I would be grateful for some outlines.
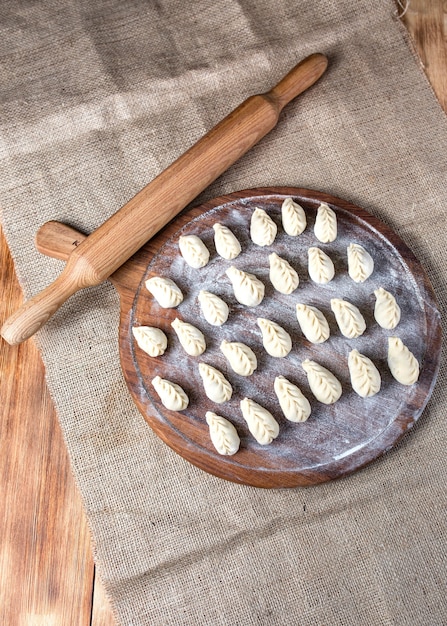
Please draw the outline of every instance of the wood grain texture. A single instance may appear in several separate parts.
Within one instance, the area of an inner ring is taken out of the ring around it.
[[[91,626],[115,626],[115,619],[110,607],[109,601],[105,592],[105,590],[100,578],[95,575],[93,590],[93,603],[91,619]]]
[[[65,448],[61,437],[57,435],[58,425],[42,374],[42,367],[39,354],[32,344],[12,349],[0,340],[0,355],[2,372],[6,369],[11,373],[0,376],[2,408],[0,477],[2,494],[7,494],[8,507],[2,503],[0,574],[1,578],[0,623],[11,625],[46,626],[44,607],[51,607],[54,613],[65,618],[54,622],[66,626],[115,626],[115,620],[98,588],[98,579],[91,576],[92,560],[90,547],[84,536],[85,523],[81,499],[70,487],[71,475],[64,470],[56,480],[44,485],[50,502],[54,500],[71,511],[72,523],[77,532],[71,538],[72,553],[68,552],[63,529],[56,529],[40,503],[45,476],[41,466],[34,466],[35,480],[28,480],[27,466],[22,449],[23,439],[20,435],[27,426],[43,420],[49,425],[46,429],[35,429],[26,452],[34,458],[44,455],[48,474],[58,475],[59,465],[56,459],[66,458]],[[436,95],[447,113],[447,77],[446,9],[444,0],[412,0],[409,10],[403,20],[414,40]],[[12,264],[4,237],[0,230],[0,280],[2,320],[20,305],[22,298],[14,277]],[[25,405],[17,400],[16,388],[27,389],[30,381],[29,372],[40,372],[33,382],[34,398]],[[49,572],[42,578],[43,570],[39,568],[44,559],[53,572],[59,572],[57,588],[48,583]],[[86,603],[90,603],[93,595],[95,609],[92,616],[82,609]],[[28,533],[29,541],[22,541],[25,528],[31,529]],[[12,556],[19,561],[14,567],[8,564]],[[52,454],[40,452],[48,449],[50,441],[52,446]],[[12,544],[16,551],[13,555],[9,549]],[[61,579],[69,581],[68,585],[60,584]],[[78,560],[73,559],[73,553],[80,555]],[[16,459],[11,463],[10,456]]]
[[[440,0],[410,0],[408,8],[402,19],[409,32],[426,74],[444,111],[447,111],[447,2]]]
[[[53,405],[45,384],[43,364],[33,341],[14,349],[3,341],[0,347],[0,477],[2,497],[0,503],[0,624],[12,625],[49,625],[90,623],[94,569],[90,551],[90,538],[79,495],[71,471],[62,436]],[[3,296],[0,301],[0,315],[4,319],[13,307],[20,303],[22,297],[15,277],[11,258],[2,233],[0,251],[0,282]]]

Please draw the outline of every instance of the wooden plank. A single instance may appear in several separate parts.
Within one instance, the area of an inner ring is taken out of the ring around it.
[[[447,3],[440,0],[411,0],[402,19],[409,32],[428,78],[443,109],[447,112]]]
[[[106,595],[104,587],[99,577],[96,575],[94,584],[93,607],[91,625],[94,626],[115,626],[115,620],[110,605],[109,601]]]
[[[0,342],[0,479],[2,496],[0,502],[0,624],[33,626],[88,625],[91,618],[94,569],[91,555],[89,534],[79,494],[72,476],[64,443],[53,405],[45,384],[43,365],[34,342],[30,341],[15,349],[4,342]],[[0,235],[0,281],[2,296],[0,303],[0,316],[2,320],[21,303],[22,297],[14,274],[12,261],[2,232]]]

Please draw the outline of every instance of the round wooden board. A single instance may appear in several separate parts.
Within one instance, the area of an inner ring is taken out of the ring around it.
[[[344,201],[319,192],[293,188],[264,188],[242,191],[215,199],[179,217],[152,242],[147,254],[147,265],[129,313],[123,311],[120,340],[123,367],[128,385],[140,410],[154,431],[181,456],[202,469],[227,480],[260,487],[293,487],[321,483],[353,472],[389,450],[417,420],[431,395],[438,369],[441,339],[440,320],[432,288],[422,267],[409,249],[391,229],[370,214]],[[375,397],[364,399],[358,396],[351,387],[347,362],[348,353],[355,348],[373,360],[382,375],[382,388]],[[246,395],[271,411],[281,426],[279,436],[268,446],[260,446],[250,433],[240,411],[239,403]],[[400,337],[422,365],[418,383],[408,387],[398,383],[392,378],[387,365],[387,339],[393,335]],[[273,390],[273,383],[276,375],[282,375],[299,386],[311,403],[312,413],[305,423],[291,423],[284,418]],[[307,358],[315,360],[333,372],[342,383],[343,393],[339,401],[329,406],[315,401],[300,363]],[[248,308],[237,303],[225,271],[231,264],[256,275],[266,285],[265,298],[258,307]],[[241,439],[240,450],[233,456],[220,456],[211,443],[204,413],[209,409],[227,418],[235,425]],[[329,321],[331,336],[324,344],[313,345],[303,337],[296,319],[295,308],[297,302],[313,305],[321,310]],[[347,299],[358,307],[368,323],[366,331],[360,338],[349,340],[341,335],[330,307],[332,297]],[[256,323],[258,316],[279,322],[292,336],[293,348],[286,358],[269,357],[263,348],[261,332]],[[218,347],[223,339],[243,342],[253,349],[258,359],[258,368],[251,377],[242,377],[234,373]],[[229,402],[218,406],[206,397],[198,370],[201,361],[214,366],[223,372],[233,386],[233,396]],[[287,259],[300,275],[300,285],[290,296],[277,293],[270,284],[268,256],[272,251]],[[374,320],[374,290],[381,286],[395,295],[402,311],[401,321],[394,331],[384,331]],[[144,286],[145,280],[156,275],[173,279],[182,289],[184,300],[176,309],[162,309]],[[150,381],[157,375],[180,384],[190,398],[189,407],[183,412],[172,412],[163,407]],[[162,357],[151,358],[137,346],[132,336],[131,326],[155,326],[164,330],[168,338],[168,349]],[[194,324],[205,334],[208,349],[199,357],[187,356],[171,326],[176,317]],[[249,232],[251,214],[255,207],[264,208],[278,226],[278,234],[272,246],[263,248],[251,243]],[[347,274],[347,250],[348,243],[359,243],[374,257],[375,272],[363,283],[357,284]],[[310,246],[319,246],[333,259],[336,270],[335,278],[327,285],[317,285],[308,278],[307,251]],[[206,289],[222,297],[230,306],[229,320],[221,327],[210,326],[201,314],[197,296],[200,289]],[[187,234],[199,235],[211,252],[209,264],[199,270],[189,267],[179,253],[178,238]],[[228,225],[242,243],[242,253],[233,261],[223,260],[215,251],[212,225],[217,222]],[[286,197],[291,197],[304,208],[307,218],[307,229],[298,237],[287,236],[281,225],[281,204]],[[337,213],[338,237],[332,244],[322,244],[316,239],[313,229],[317,207],[324,201]]]

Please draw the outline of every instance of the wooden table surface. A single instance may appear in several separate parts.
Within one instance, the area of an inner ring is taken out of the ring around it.
[[[0,482],[2,495],[0,506],[0,624],[11,626],[84,626],[90,624],[97,626],[112,625],[116,623],[100,582],[95,572],[88,529],[79,494],[71,473],[65,447],[53,405],[44,381],[44,368],[33,340],[13,348],[0,339]],[[411,0],[402,19],[413,39],[424,69],[443,108],[447,113],[447,0]],[[0,323],[21,304],[22,298],[6,242],[0,230]]]

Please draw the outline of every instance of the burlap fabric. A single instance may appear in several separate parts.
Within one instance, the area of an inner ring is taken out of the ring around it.
[[[316,50],[328,54],[331,63],[327,74],[316,87],[289,106],[275,130],[201,196],[207,198],[238,189],[267,185],[289,185],[319,189],[355,202],[391,225],[414,251],[428,271],[443,311],[446,300],[446,120],[410,50],[391,1],[345,0],[221,0],[130,2],[73,0],[38,2],[3,0],[0,9],[0,45],[3,67],[0,126],[2,223],[27,297],[56,278],[62,264],[39,256],[32,246],[35,230],[48,219],[62,220],[89,233],[249,94],[266,90],[301,58]],[[97,565],[121,624],[223,624],[228,625],[447,624],[445,593],[445,369],[441,374],[431,402],[413,432],[393,451],[363,471],[334,483],[307,489],[265,491],[232,484],[203,473],[180,458],[157,439],[133,405],[121,374],[117,349],[118,299],[112,287],[107,283],[75,295],[39,335],[47,375],[94,538]]]

